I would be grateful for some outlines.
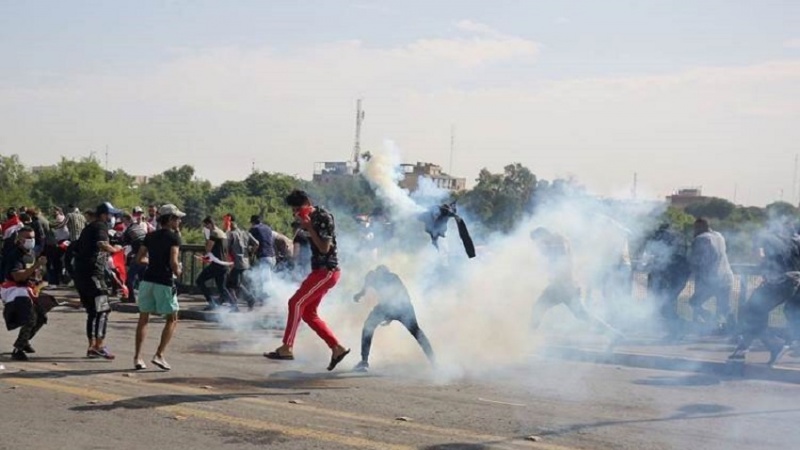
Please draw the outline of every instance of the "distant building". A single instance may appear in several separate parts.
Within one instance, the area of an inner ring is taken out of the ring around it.
[[[401,164],[400,169],[403,177],[398,184],[412,193],[419,188],[420,178],[429,178],[435,186],[448,191],[456,192],[466,190],[466,179],[454,177],[443,172],[440,166],[429,163],[418,162],[414,164]],[[357,164],[348,160],[338,162],[319,162],[315,163],[312,181],[316,184],[325,185],[337,180],[355,177],[359,173]]]
[[[431,180],[435,186],[453,192],[462,191],[466,189],[466,179],[454,177],[443,172],[440,166],[430,163],[417,162],[416,164],[401,164],[403,179],[399,182],[400,186],[412,192],[418,189],[421,178],[427,178]]]
[[[53,165],[49,165],[47,166],[31,166],[30,171],[34,174],[38,174],[43,172],[49,169],[53,169],[57,167],[58,166]]]
[[[357,174],[357,167],[355,163],[351,161],[342,161],[340,162],[319,162],[315,163],[312,181],[316,184],[324,185],[336,180],[344,178],[351,178]]]
[[[147,183],[149,179],[149,177],[148,176],[140,175],[131,175],[131,176],[133,180],[133,185],[137,186],[141,186]]]
[[[679,209],[683,209],[692,204],[706,201],[710,199],[710,197],[706,197],[702,195],[702,187],[693,187],[691,188],[683,188],[666,197],[667,202],[671,206]]]

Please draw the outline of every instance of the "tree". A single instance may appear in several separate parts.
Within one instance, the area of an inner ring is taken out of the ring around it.
[[[791,204],[786,202],[779,201],[770,204],[765,207],[766,216],[771,219],[783,219],[796,220],[800,214],[798,208]]]
[[[736,209],[736,205],[729,201],[721,198],[713,197],[705,201],[691,204],[684,208],[686,212],[696,217],[702,217],[723,220],[727,219],[734,211]]]
[[[33,178],[31,174],[20,161],[18,155],[4,156],[0,155],[0,205],[7,207],[14,206],[18,206],[22,204],[28,205],[31,200],[31,193],[33,186]]]
[[[537,182],[536,176],[527,168],[518,163],[505,166],[503,173],[493,174],[485,168],[480,171],[476,185],[473,189],[458,197],[460,204],[484,225],[489,231],[510,231],[526,212],[530,210],[533,196]]]
[[[184,165],[180,167],[173,167],[160,174],[153,177],[141,188],[142,199],[149,204],[159,204],[172,203],[179,207],[187,214],[183,221],[187,227],[199,228],[203,219],[210,211],[209,200],[211,196],[212,186],[210,182],[195,177],[195,169],[189,165]]]
[[[33,197],[39,207],[48,208],[52,206],[64,206],[71,204],[78,206],[92,208],[103,202],[107,201],[118,207],[129,208],[139,203],[140,199],[137,188],[133,185],[133,178],[121,170],[112,172],[106,171],[94,157],[90,157],[77,160],[71,160],[64,158],[54,167],[45,169],[37,176],[33,184]]]

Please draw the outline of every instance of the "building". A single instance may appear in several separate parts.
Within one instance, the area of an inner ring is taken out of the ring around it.
[[[57,166],[55,165],[50,165],[46,166],[32,166],[30,169],[31,173],[35,174],[39,174],[47,170],[57,168]]]
[[[706,201],[710,199],[710,197],[706,197],[702,195],[702,187],[693,187],[689,188],[683,188],[666,197],[667,202],[671,206],[679,209],[683,209],[692,204]]]
[[[343,161],[339,162],[315,162],[312,180],[315,184],[325,185],[342,178],[351,178],[357,174],[357,168],[356,163],[349,161]]]
[[[454,177],[443,172],[440,166],[430,163],[417,162],[416,164],[401,164],[401,168],[403,175],[403,179],[399,182],[400,186],[411,192],[415,191],[419,188],[420,178],[427,178],[431,180],[436,187],[453,192],[458,192],[466,189],[466,179]]]

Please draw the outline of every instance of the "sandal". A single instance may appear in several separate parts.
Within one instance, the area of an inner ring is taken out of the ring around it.
[[[276,360],[294,360],[294,356],[292,355],[283,355],[281,354],[277,351],[273,351],[268,353],[264,353],[263,356],[269,359]]]
[[[329,365],[327,368],[328,371],[331,371],[350,353],[351,349],[347,349],[337,357],[331,357],[331,360]]]

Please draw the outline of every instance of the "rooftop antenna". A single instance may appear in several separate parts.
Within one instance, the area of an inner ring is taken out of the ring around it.
[[[365,114],[362,108],[362,99],[359,98],[357,101],[356,121],[355,138],[353,153],[353,162],[355,163],[356,171],[357,173],[359,170],[359,159],[361,154],[360,139],[362,122],[363,122]]]

